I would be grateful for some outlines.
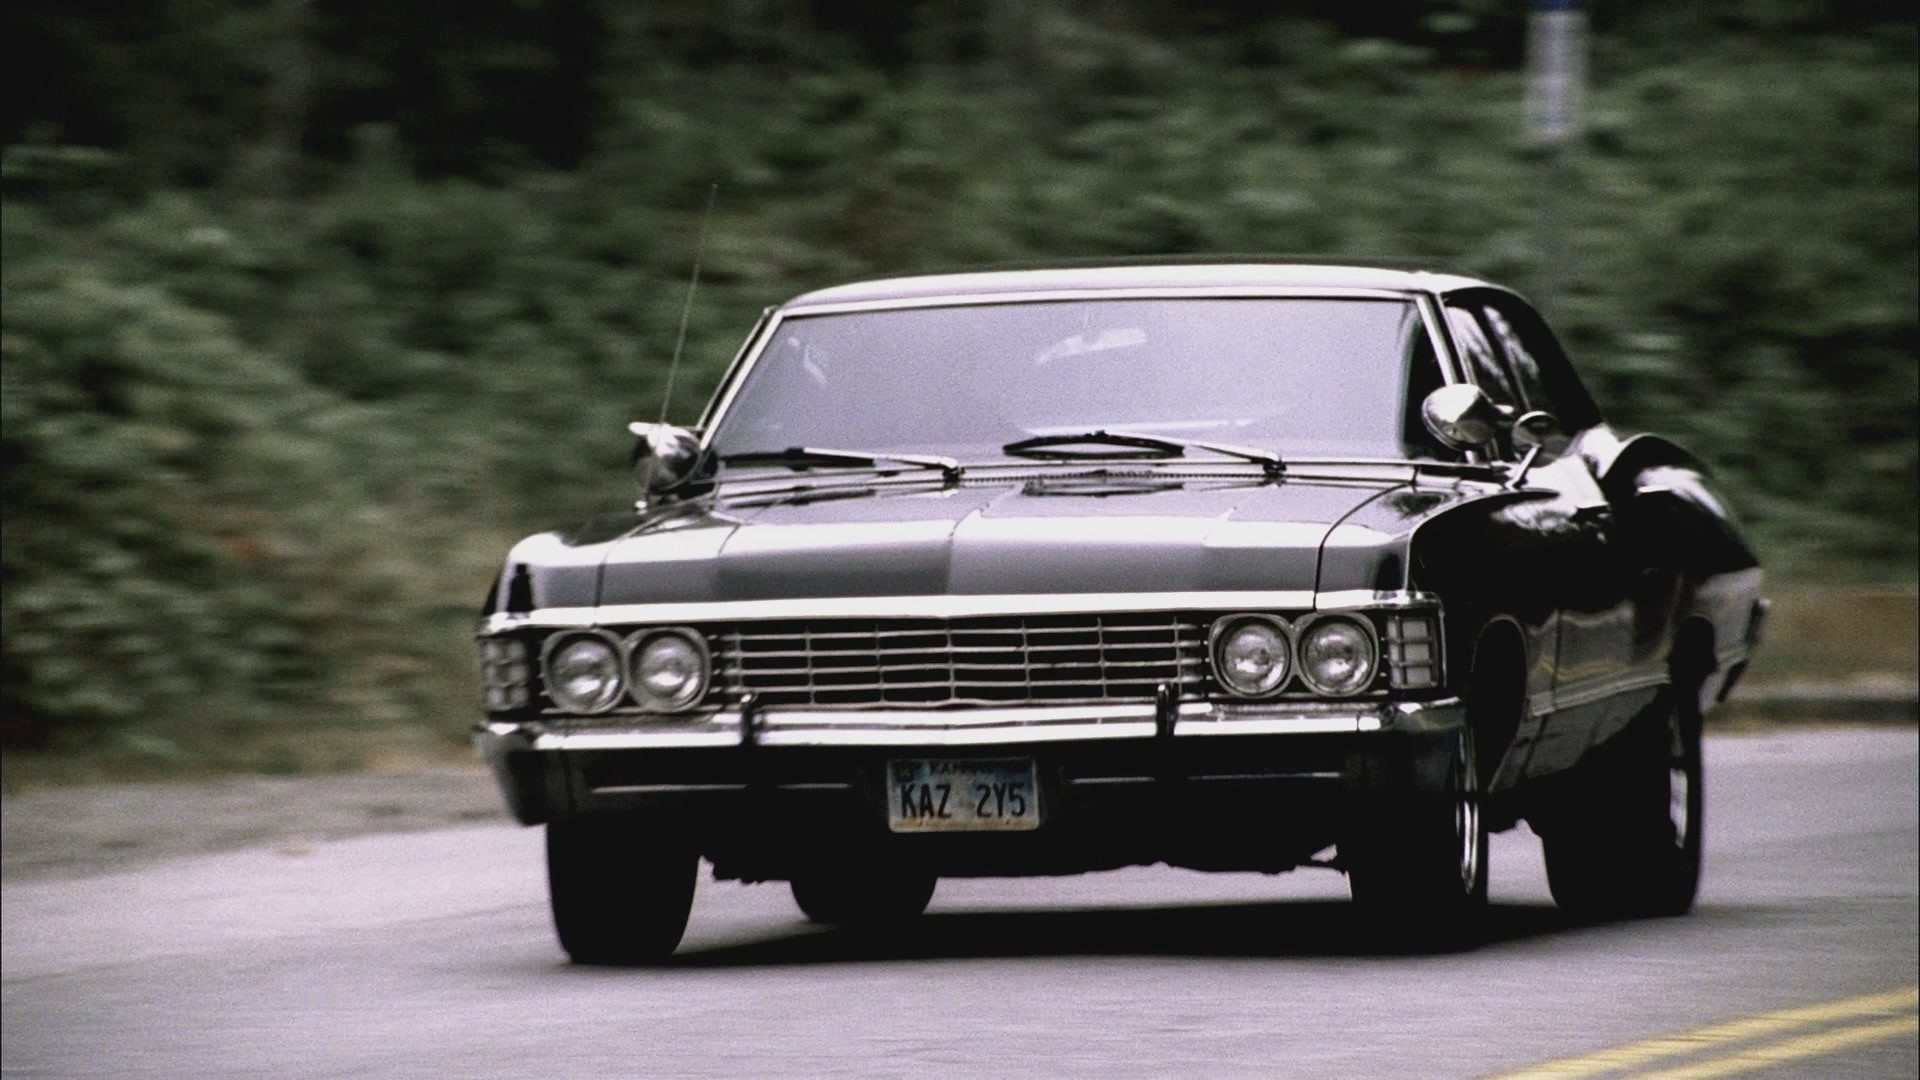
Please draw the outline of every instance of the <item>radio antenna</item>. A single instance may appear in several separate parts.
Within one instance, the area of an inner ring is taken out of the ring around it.
[[[708,227],[717,199],[718,183],[711,184],[695,243],[691,274],[679,326],[676,344],[670,361],[659,419],[659,423],[664,425],[667,420],[677,369],[687,337],[693,300],[700,274],[704,245]]]

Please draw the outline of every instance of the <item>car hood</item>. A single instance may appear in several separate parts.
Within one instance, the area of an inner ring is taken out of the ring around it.
[[[885,596],[1390,589],[1403,587],[1405,539],[1417,523],[1472,495],[1466,486],[1415,488],[1402,469],[1391,479],[1249,481],[1131,476],[1074,476],[994,482],[969,480],[957,486],[797,490],[764,500],[701,500],[635,519],[525,540],[510,559],[532,570],[535,607]],[[1328,547],[1341,550],[1339,580],[1329,580],[1321,555]]]

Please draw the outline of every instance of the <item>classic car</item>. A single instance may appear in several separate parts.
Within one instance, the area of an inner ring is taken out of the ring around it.
[[[1686,912],[1696,896],[1702,840],[1701,716],[1740,675],[1765,615],[1758,564],[1698,461],[1670,440],[1610,428],[1542,317],[1512,290],[1432,269],[1247,260],[983,271],[860,282],[804,294],[763,315],[694,428],[634,424],[637,507],[515,545],[487,599],[478,636],[486,714],[475,736],[519,822],[544,826],[552,913],[562,947],[576,963],[642,963],[670,955],[684,936],[701,859],[719,880],[788,882],[802,914],[824,923],[877,928],[919,916],[941,877],[1072,874],[1142,864],[1270,873],[1315,866],[1344,872],[1369,930],[1417,949],[1471,944],[1487,901],[1487,834],[1525,822],[1540,835],[1556,902],[1594,917]]]

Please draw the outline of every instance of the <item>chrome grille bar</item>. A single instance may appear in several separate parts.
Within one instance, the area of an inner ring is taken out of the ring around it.
[[[1205,624],[1171,613],[987,616],[951,619],[817,620],[739,624],[719,629],[715,637],[717,673],[724,695],[736,699],[750,692],[767,707],[826,706],[838,708],[1089,702],[1151,699],[1162,682],[1197,694],[1206,678]]]

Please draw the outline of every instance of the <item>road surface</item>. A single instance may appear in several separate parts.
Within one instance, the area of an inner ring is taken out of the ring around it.
[[[886,1076],[909,1077],[1193,1076],[1418,1077],[1635,1075],[1914,1076],[1920,734],[1898,730],[1805,729],[1708,739],[1708,870],[1699,908],[1686,918],[1577,926],[1551,907],[1535,839],[1523,828],[1493,842],[1494,939],[1468,954],[1411,957],[1380,953],[1333,872],[1211,876],[1156,867],[1069,879],[943,881],[924,923],[900,940],[874,941],[804,923],[783,886],[701,883],[689,935],[672,965],[647,971],[570,968],[546,923],[540,833],[499,823],[269,846],[0,884],[0,1065],[9,1076]]]

